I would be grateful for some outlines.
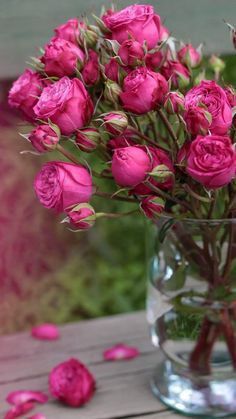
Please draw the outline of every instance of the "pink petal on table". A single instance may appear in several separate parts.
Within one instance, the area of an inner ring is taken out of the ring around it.
[[[48,323],[44,323],[46,324],[43,324],[33,327],[31,331],[31,335],[35,338],[43,340],[55,340],[59,338],[60,336],[60,334],[58,328],[55,324]]]
[[[134,347],[130,347],[126,345],[122,344],[118,344],[104,351],[103,355],[105,360],[111,361],[120,360],[131,359],[137,357],[140,353],[138,349]]]
[[[8,411],[4,417],[4,419],[14,419],[27,413],[35,407],[35,404],[31,402],[27,402],[19,405],[14,406]]]
[[[45,394],[41,392],[37,391],[30,391],[18,390],[20,391],[15,391],[8,394],[6,401],[11,404],[16,406],[21,405],[25,403],[30,402],[46,403],[48,400],[48,396]]]
[[[29,419],[47,419],[46,416],[40,413],[38,413],[28,418]]]

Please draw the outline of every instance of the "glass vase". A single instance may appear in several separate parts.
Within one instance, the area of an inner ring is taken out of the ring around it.
[[[228,220],[186,220],[180,221],[164,218],[155,227],[155,239],[149,241],[149,245],[155,250],[149,260],[149,277],[147,307],[147,318],[150,325],[151,336],[153,345],[158,348],[156,368],[151,381],[152,392],[168,406],[184,414],[205,417],[225,417],[236,414],[236,259],[236,219]]]

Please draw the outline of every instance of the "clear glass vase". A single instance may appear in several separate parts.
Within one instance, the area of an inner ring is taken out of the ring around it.
[[[155,240],[149,240],[149,247],[156,249],[149,260],[149,280],[147,304],[147,316],[151,331],[152,343],[158,348],[157,355],[157,364],[151,383],[153,393],[168,406],[184,414],[206,417],[226,417],[236,413],[236,224],[236,219],[228,220],[189,220],[179,221],[165,218],[160,221],[155,229]]]

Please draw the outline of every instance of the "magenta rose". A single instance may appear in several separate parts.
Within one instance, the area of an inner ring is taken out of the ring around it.
[[[209,135],[205,137],[199,136],[191,143],[187,157],[187,165],[186,169],[188,174],[194,179],[199,182],[205,187],[209,189],[213,189],[222,187],[228,184],[235,177],[236,159],[235,149],[234,148],[229,137],[225,136]]]
[[[82,73],[83,79],[86,85],[91,86],[97,83],[99,79],[100,75],[99,63],[98,54],[94,51],[91,48],[88,52],[88,58],[86,62],[82,71]]]
[[[56,35],[56,37],[64,39],[75,44],[78,44],[78,42],[80,34],[80,27],[84,29],[87,27],[83,21],[80,22],[77,18],[72,18],[63,24],[59,25],[54,31]]]
[[[95,211],[92,206],[87,203],[82,203],[78,205],[77,205],[67,212],[68,218],[69,223],[78,230],[86,230],[90,229],[94,225],[96,217]]]
[[[105,127],[107,131],[114,135],[118,135],[125,131],[127,129],[128,123],[128,119],[125,113],[117,111],[118,112],[110,112],[105,114],[103,118]]]
[[[111,80],[117,83],[118,83],[119,75],[119,65],[115,59],[114,58],[110,58],[112,59],[106,64],[105,65],[105,75]]]
[[[91,118],[93,111],[93,103],[88,93],[83,84],[80,80],[75,78],[71,80],[67,77],[64,77],[52,85],[45,88],[42,93],[39,100],[34,108],[35,113],[39,119],[46,120],[50,119],[54,123],[59,126],[62,134],[69,135],[77,129],[81,128],[88,123]]]
[[[84,404],[90,400],[95,390],[95,382],[94,378],[88,369],[81,362],[76,359],[71,359],[58,365],[52,370],[49,376],[49,385],[51,394],[57,399],[70,406],[74,407],[78,407]]]
[[[164,42],[165,41],[170,37],[170,33],[169,29],[162,24],[161,23],[160,34],[160,42]]]
[[[40,75],[30,69],[26,69],[23,73],[13,84],[9,92],[9,96],[8,98],[10,106],[18,109],[22,111],[27,118],[27,119],[31,121],[35,119],[36,117],[35,113],[33,109],[37,102],[40,95],[41,95],[44,85],[44,83]]]
[[[149,49],[154,48],[160,40],[161,21],[159,16],[154,13],[154,8],[150,5],[136,5],[138,4],[129,6],[122,10],[117,12],[112,12],[110,11],[104,15],[102,19],[104,23],[111,32],[111,38],[118,41],[121,45],[126,39],[132,38],[142,44],[146,42]]]
[[[212,120],[211,115],[205,108],[198,106],[194,106],[188,108],[184,115],[184,119],[186,123],[187,128],[188,132],[194,136],[195,136],[199,134],[204,135],[208,133],[211,123]]]
[[[100,134],[98,130],[94,128],[90,127],[88,128],[84,128],[76,132],[76,136],[75,140],[76,144],[81,151],[89,153],[95,150],[97,147],[100,141]]]
[[[190,81],[190,73],[186,66],[185,66],[181,63],[178,61],[170,60],[165,63],[165,65],[161,68],[161,72],[168,81],[170,78],[173,87],[177,88],[188,85]]]
[[[162,198],[159,197],[154,195],[150,195],[141,200],[140,204],[140,208],[147,218],[154,219],[158,217],[164,211],[165,203]]]
[[[37,196],[40,202],[44,207],[53,209],[57,212],[62,212],[71,207],[80,203],[88,202],[92,195],[92,180],[90,174],[87,169],[82,166],[58,161],[53,161],[44,164],[42,168],[35,178],[34,187]]]
[[[200,64],[202,57],[199,51],[196,49],[190,44],[186,44],[179,50],[177,55],[180,62],[183,64],[193,68],[197,67]]]
[[[172,115],[173,114],[179,114],[183,113],[184,109],[184,96],[179,92],[176,91],[172,92],[168,92],[166,96],[165,97],[164,103],[164,107],[167,113]]]
[[[146,61],[146,65],[150,70],[154,71],[158,70],[163,62],[163,54],[161,51],[157,51],[153,53],[148,53],[145,60]]]
[[[55,130],[52,129],[49,125],[45,124],[46,125],[41,125],[37,126],[34,130],[32,130],[28,137],[31,143],[36,150],[41,153],[49,151],[55,149],[56,145],[59,141],[59,137]]]
[[[232,108],[235,107],[236,107],[236,93],[235,89],[231,86],[228,86],[224,88],[224,90],[225,92],[229,103]]]
[[[125,40],[121,45],[119,49],[118,54],[121,58],[122,62],[125,66],[135,66],[140,65],[143,59],[144,59],[145,53],[142,45],[138,42],[132,39],[128,39],[130,40]]]
[[[123,148],[116,148],[113,155],[112,162],[112,173],[115,180],[118,185],[126,187],[134,187],[145,179],[147,175],[151,168],[151,161],[149,155],[145,151],[145,150],[135,146],[130,146]]]
[[[135,146],[134,135],[133,131],[128,129],[127,129],[120,135],[108,141],[107,146],[109,151],[113,151],[118,148],[124,148],[130,146]]]
[[[134,70],[124,79],[123,92],[121,92],[120,97],[125,109],[126,109],[136,114],[144,114],[156,108],[163,101],[164,97],[168,90],[168,85],[166,80],[161,74],[153,72],[145,67],[141,67],[135,70]]]
[[[42,63],[44,63],[44,69],[47,75],[61,77],[66,76],[70,76],[74,74],[76,70],[78,61],[81,64],[84,60],[84,52],[76,45],[64,39],[58,38],[54,38],[46,45],[44,54],[41,58]]]
[[[189,91],[185,97],[185,106],[186,110],[192,107],[200,105],[204,105],[207,111],[211,114],[212,120],[211,124],[209,128],[212,134],[216,134],[223,135],[227,132],[231,125],[232,121],[232,111],[225,92],[215,81],[205,80],[198,85],[189,90]]]

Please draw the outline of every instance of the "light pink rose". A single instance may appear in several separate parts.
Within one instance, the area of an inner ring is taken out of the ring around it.
[[[140,355],[140,351],[137,348],[122,344],[118,344],[114,346],[105,350],[103,354],[104,359],[107,361],[112,361],[127,360],[135,358]]]
[[[48,396],[45,394],[39,391],[33,391],[17,390],[19,391],[14,391],[8,394],[6,401],[10,404],[17,406],[28,402],[36,402],[42,404],[46,403],[48,400]]]
[[[193,68],[197,67],[200,63],[202,59],[202,57],[199,51],[196,49],[190,44],[186,44],[178,51],[177,55],[180,62],[185,65],[189,66]]]
[[[122,61],[125,66],[136,66],[141,64],[141,63],[144,58],[145,54],[143,46],[138,42],[132,39],[128,39],[130,40],[125,40],[121,45],[119,49],[118,54]]]
[[[124,79],[123,92],[119,95],[125,109],[137,114],[144,114],[156,108],[163,101],[164,97],[168,90],[168,85],[166,80],[161,74],[153,72],[145,67],[141,67],[133,71]]]
[[[84,63],[84,52],[76,45],[64,39],[60,38],[54,38],[46,45],[44,54],[41,58],[41,60],[44,65],[44,69],[47,75],[60,77],[73,75],[75,72],[77,67],[77,63]]]
[[[163,62],[163,54],[161,51],[157,51],[153,53],[148,53],[146,56],[145,63],[146,61],[146,65],[150,70],[154,71],[157,71],[161,66],[161,65]]]
[[[69,406],[76,407],[82,406],[90,400],[95,390],[95,382],[94,378],[88,369],[79,361],[75,359],[71,359],[58,365],[51,371],[49,378],[49,383],[50,391],[53,396]]]
[[[38,126],[30,132],[29,137],[28,137],[30,141],[33,146],[38,152],[43,153],[55,149],[56,145],[59,141],[59,137],[57,133],[48,125],[47,124],[43,124]]]
[[[188,85],[190,81],[190,73],[188,69],[182,64],[178,61],[171,60],[167,60],[161,69],[161,72],[168,81],[170,78],[173,87],[177,88]]]
[[[80,21],[76,18],[72,18],[63,24],[59,25],[54,31],[55,31],[56,37],[64,39],[71,42],[75,44],[78,44],[78,42],[80,34],[80,28],[86,29],[86,24],[82,21]]]
[[[91,86],[97,83],[99,79],[100,75],[99,61],[97,53],[91,49],[88,52],[88,59],[85,64],[83,69],[82,72],[83,79],[86,85]]]
[[[126,187],[134,187],[145,179],[147,175],[151,168],[151,162],[150,158],[146,152],[142,149],[138,147],[134,146],[131,146],[123,148],[116,148],[113,155],[112,162],[112,173],[115,180],[118,185]]]
[[[160,40],[161,22],[160,17],[154,13],[154,8],[150,5],[139,5],[135,4],[127,7],[117,12],[113,12],[109,11],[102,17],[103,21],[107,27],[111,32],[111,38],[118,41],[120,44],[131,37],[137,41],[142,45],[145,41],[149,49],[154,48]]]
[[[83,202],[88,202],[92,195],[92,179],[87,169],[82,166],[58,161],[52,161],[44,164],[41,170],[37,175],[35,179],[34,186],[36,194],[39,200],[44,207],[54,209],[58,212],[62,212],[70,207]]]
[[[227,96],[223,88],[222,88],[214,81],[207,80],[203,80],[200,84],[193,88],[189,90],[185,97],[185,107],[187,111],[191,107],[200,105],[204,105],[207,111],[211,114],[212,120],[210,128],[211,133],[216,134],[222,135],[226,134],[231,125],[232,121],[232,112],[231,107],[228,101]]]
[[[18,109],[23,112],[27,119],[31,121],[35,119],[36,117],[34,110],[34,107],[36,104],[40,95],[41,95],[44,85],[43,81],[41,77],[38,73],[34,72],[30,69],[26,69],[20,77],[14,82],[12,87],[9,92],[9,98],[8,98],[10,106]]]
[[[205,137],[199,136],[191,143],[187,158],[187,173],[194,179],[199,182],[208,189],[213,189],[222,187],[228,184],[235,177],[236,159],[235,149],[234,148],[229,137],[225,136],[226,137],[215,135],[209,135]]]
[[[212,121],[211,115],[205,108],[198,106],[192,106],[194,107],[189,107],[185,113],[184,114],[184,119],[186,123],[187,129],[191,135],[195,136],[199,134],[203,135],[207,134],[211,125],[211,121]]]
[[[141,200],[140,204],[140,208],[146,217],[151,219],[155,219],[160,216],[160,214],[164,211],[165,203],[162,198],[159,197],[154,195],[150,195]]]
[[[119,75],[119,65],[115,59],[113,58],[111,58],[109,62],[106,64],[105,65],[105,75],[111,80],[117,83],[118,83]]]
[[[68,221],[74,228],[75,226],[77,230],[87,230],[91,228],[95,223],[96,216],[95,211],[92,206],[86,203],[83,203],[76,206],[67,212],[68,217]]]
[[[32,337],[33,337],[40,340],[55,340],[59,339],[60,335],[59,329],[58,328],[55,324],[49,323],[45,323],[37,326],[34,326],[31,331],[31,333]]]
[[[39,119],[46,120],[50,119],[54,123],[59,126],[62,134],[69,135],[77,129],[81,128],[88,123],[91,118],[93,111],[93,104],[89,95],[82,82],[76,78],[71,80],[67,77],[64,77],[52,85],[45,88],[42,93],[39,100],[34,108],[35,113]]]

